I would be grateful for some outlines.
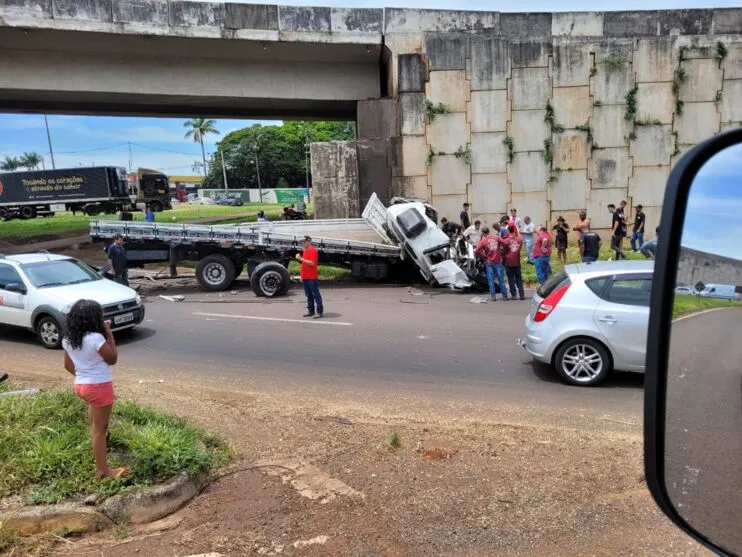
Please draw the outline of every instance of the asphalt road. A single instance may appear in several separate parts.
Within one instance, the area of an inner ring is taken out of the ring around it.
[[[641,422],[643,375],[617,374],[599,388],[580,388],[563,385],[548,367],[534,362],[519,344],[531,300],[475,304],[470,302],[474,295],[429,290],[412,293],[407,287],[339,285],[324,288],[326,318],[317,322],[301,318],[305,310],[302,291],[292,290],[288,297],[269,301],[256,298],[251,292],[210,294],[194,291],[185,293],[186,301],[173,303],[152,295],[147,301],[147,320],[131,333],[119,335],[121,361],[130,366],[206,376],[228,381],[246,377],[264,377],[301,385],[352,388],[408,389],[451,399],[590,410],[631,417],[637,423]],[[59,354],[50,354],[36,344],[32,334],[0,327],[0,353],[56,364]]]
[[[742,374],[739,367],[742,360],[742,345],[739,332],[742,321],[742,311],[734,308],[695,315],[674,323],[671,335],[671,354],[668,372],[666,435],[666,481],[670,496],[678,512],[693,526],[708,533],[710,539],[727,542],[725,547],[735,553],[742,553],[742,531],[739,526],[742,515],[742,474],[739,469],[742,458]]]

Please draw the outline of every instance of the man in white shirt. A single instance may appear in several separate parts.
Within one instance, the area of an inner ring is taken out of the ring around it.
[[[535,264],[535,261],[532,252],[535,237],[536,227],[531,221],[530,217],[526,216],[523,221],[522,232],[521,230],[523,236],[529,264]]]
[[[473,225],[467,228],[464,232],[464,236],[466,240],[476,246],[479,244],[483,236],[483,233],[481,227],[481,220],[476,220]]]

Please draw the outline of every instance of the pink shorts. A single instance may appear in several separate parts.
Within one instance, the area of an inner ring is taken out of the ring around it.
[[[98,384],[75,384],[74,389],[76,395],[87,402],[94,407],[103,407],[113,405],[115,398],[112,382],[107,382]]]

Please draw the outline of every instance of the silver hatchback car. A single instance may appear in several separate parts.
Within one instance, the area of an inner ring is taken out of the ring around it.
[[[526,320],[526,333],[525,348],[535,359],[552,365],[563,380],[573,385],[590,386],[600,383],[612,370],[636,372],[644,372],[652,279],[654,261],[617,261],[573,264],[553,276],[537,290],[530,313]]]

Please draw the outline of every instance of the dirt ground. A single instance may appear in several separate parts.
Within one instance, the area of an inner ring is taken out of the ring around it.
[[[212,375],[198,381],[174,370],[120,369],[117,376],[118,394],[187,417],[200,426],[221,434],[235,447],[236,459],[196,500],[172,516],[151,526],[122,526],[90,536],[57,541],[51,556],[172,557],[213,552],[225,555],[370,556],[497,556],[708,555],[660,515],[651,499],[643,481],[641,427],[636,417],[609,421],[586,415],[575,416],[574,427],[558,409],[498,408],[409,392],[344,392],[259,381],[228,381]],[[2,364],[16,382],[48,387],[70,384],[61,370],[42,370],[34,361],[14,361],[11,354]],[[385,441],[392,432],[400,435],[401,447],[391,449]]]

